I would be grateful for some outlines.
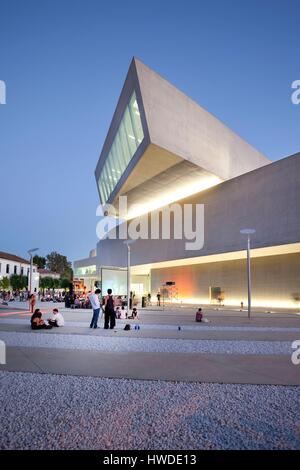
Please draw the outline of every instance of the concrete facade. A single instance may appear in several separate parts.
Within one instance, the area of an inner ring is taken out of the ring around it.
[[[134,60],[142,97],[150,140],[154,144],[175,154],[218,176],[224,180],[237,176],[264,165],[270,162],[266,157],[235,133],[219,120],[174,86],[140,61],[136,59]]]
[[[209,287],[220,287],[224,295],[224,302],[228,305],[238,305],[242,302],[247,305],[247,287],[246,258],[228,261],[157,269],[151,269],[151,282],[152,292],[157,292],[167,280],[176,282],[179,298],[185,301],[198,301],[203,304],[216,303],[210,296]],[[300,297],[300,253],[271,256],[252,258],[252,286],[253,306],[274,306],[278,308],[285,306],[295,307],[300,304],[296,299]]]
[[[269,304],[295,307],[300,289],[300,219],[299,215],[300,195],[299,175],[300,171],[300,153],[296,154],[273,163],[196,103],[137,59],[132,60],[95,172],[97,183],[123,118],[124,110],[134,91],[144,136],[123,173],[106,201],[116,207],[119,196],[127,196],[129,209],[127,219],[129,224],[139,223],[134,214],[143,215],[149,224],[152,211],[167,209],[175,202],[182,215],[187,204],[194,208],[201,204],[204,209],[204,227],[197,227],[197,237],[203,228],[203,246],[188,250],[186,246],[187,238],[174,239],[174,226],[168,239],[137,239],[131,250],[132,282],[139,277],[146,292],[156,293],[164,281],[175,280],[179,298],[183,301],[192,301],[210,302],[209,287],[221,287],[225,297],[225,302],[239,305],[241,301],[246,302],[245,256],[246,240],[240,233],[240,229],[249,227],[257,229],[251,240],[253,267],[253,305]],[[100,280],[101,267],[123,268],[127,266],[127,249],[122,239],[101,239],[97,245],[96,256],[74,262],[74,268],[80,273],[85,266],[94,269],[92,274]],[[107,176],[107,167],[102,175],[113,180],[115,173]],[[135,202],[141,206],[134,210]],[[161,226],[162,216],[160,212],[159,219]]]
[[[240,229],[248,226],[256,228],[256,233],[252,238],[252,248],[269,247],[296,243],[300,242],[300,219],[299,215],[300,195],[300,186],[298,182],[298,176],[300,172],[300,153],[299,153],[225,182],[191,197],[179,202],[181,206],[185,204],[204,204],[204,245],[201,251],[186,251],[185,246],[186,240],[137,240],[132,251],[132,265],[138,265],[210,255],[221,253],[234,252],[245,249],[245,238],[240,235]],[[126,266],[126,251],[122,241],[106,239],[99,242],[97,246],[97,252],[98,262],[110,266]]]
[[[300,172],[300,153],[222,183],[178,203],[183,207],[185,203],[204,204],[204,245],[201,251],[186,251],[185,246],[186,240],[137,240],[132,247],[131,260],[134,274],[150,274],[152,295],[168,280],[175,281],[181,301],[210,303],[209,290],[210,286],[220,287],[224,293],[226,303],[237,305],[242,301],[246,304],[247,294],[245,238],[239,232],[241,228],[250,226],[256,228],[256,233],[252,238],[252,263],[253,305],[296,307],[300,304],[295,300],[300,294],[300,220],[299,216],[300,190],[298,179]],[[122,240],[107,240],[99,241],[97,248],[97,263],[108,266],[126,266],[126,250]]]
[[[117,197],[135,189],[137,190],[131,200],[138,199],[143,203],[144,197],[157,195],[156,201],[162,200],[161,192],[166,188],[165,178],[172,177],[172,172],[176,171],[177,186],[184,187],[187,195],[199,192],[199,188],[212,186],[218,183],[270,163],[270,160],[255,149],[216,118],[135,57],[131,64],[106,138],[95,171],[97,186],[104,165],[123,117],[124,111],[133,91],[136,94],[144,137],[113,191],[106,202],[111,203],[115,202]],[[195,170],[187,176],[187,166]],[[170,191],[170,180],[167,185]],[[183,193],[177,199],[184,197]]]

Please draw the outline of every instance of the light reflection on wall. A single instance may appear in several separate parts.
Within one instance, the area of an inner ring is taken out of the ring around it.
[[[194,304],[211,304],[210,293],[210,287],[219,287],[224,294],[223,305],[228,306],[232,305],[239,307],[242,301],[247,307],[247,277],[246,260],[242,259],[203,264],[155,269],[151,269],[151,287],[153,292],[159,288],[167,281],[174,281],[178,290],[178,296],[179,302]],[[253,258],[251,263],[252,291],[252,303],[253,307],[286,308],[300,309],[300,253],[278,255]],[[217,301],[213,301],[215,305]]]
[[[300,303],[291,301],[269,299],[267,298],[255,300],[254,301],[252,297],[251,303],[252,307],[258,307],[280,309],[295,309],[299,311],[295,313],[300,314]],[[197,298],[181,297],[176,300],[172,300],[172,303],[177,304],[188,304],[196,306],[207,305],[212,308],[220,307],[217,303],[211,304],[209,297],[203,298]],[[221,309],[223,305],[226,307],[240,307],[241,300],[236,298],[229,298],[222,302]],[[243,308],[247,310],[247,297],[243,301]]]

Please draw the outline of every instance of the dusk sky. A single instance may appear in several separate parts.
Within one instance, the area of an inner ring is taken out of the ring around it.
[[[273,161],[300,151],[300,106],[291,103],[291,83],[300,78],[299,56],[300,32],[300,0],[219,1],[163,0],[140,1],[60,0],[42,1],[0,0],[0,80],[5,81],[7,90],[6,105],[0,105],[0,193],[1,199],[0,234],[0,250],[24,256],[29,248],[40,247],[39,254],[44,255],[54,250],[66,255],[71,260],[87,257],[89,252],[96,244],[96,207],[99,202],[94,175],[96,165],[132,56],[136,56],[213,114]]]

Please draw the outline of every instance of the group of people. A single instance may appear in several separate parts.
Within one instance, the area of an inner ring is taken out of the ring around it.
[[[40,291],[30,294],[29,290],[20,290],[16,290],[0,291],[0,300],[6,302],[19,301],[21,302],[30,300],[31,295],[35,295],[39,301],[44,302],[64,302],[66,292],[61,290],[49,289],[46,291]]]
[[[116,312],[116,318],[119,319],[139,319],[137,309],[136,307],[133,307],[131,315],[128,316],[127,309],[126,311],[123,305],[120,309],[120,306],[117,306],[116,309],[115,314]]]
[[[61,298],[59,297],[54,297],[50,299],[46,298],[41,298],[37,295],[34,293],[30,294],[28,295],[29,305],[31,313],[33,313],[34,312],[37,301],[37,297],[42,302],[53,301],[54,303],[57,302],[62,302]]]
[[[102,300],[101,293],[101,289],[97,288],[94,293],[89,295],[90,302],[93,310],[93,314],[92,319],[90,324],[90,328],[98,328],[98,322],[100,311],[101,309],[104,313],[104,329],[113,329],[115,326],[116,315],[115,314],[115,301],[112,295],[112,289],[107,289],[107,294]]]
[[[107,289],[107,295],[102,298],[101,293],[101,289],[97,288],[94,293],[89,294],[89,299],[93,310],[93,314],[92,319],[90,324],[90,328],[98,328],[98,322],[101,309],[104,314],[104,329],[114,329],[116,324],[116,318],[138,319],[138,313],[136,308],[134,307],[130,316],[127,316],[127,313],[123,314],[124,306],[116,306],[116,300],[112,294],[112,289]]]
[[[116,318],[122,318],[122,312],[125,308],[120,309],[120,305],[116,307],[116,303],[112,293],[112,289],[107,289],[107,295],[102,298],[101,291],[98,287],[94,293],[89,294],[89,300],[93,310],[93,314],[90,325],[90,328],[98,329],[98,323],[100,311],[104,312],[104,329],[114,329],[116,324]],[[62,314],[55,308],[53,309],[52,314],[46,321],[43,320],[41,312],[39,308],[32,310],[31,323],[31,328],[35,330],[40,329],[50,329],[53,327],[59,327],[64,326],[65,322]],[[204,317],[202,309],[199,307],[195,318],[196,322],[208,322],[208,320]],[[123,318],[128,319],[138,319],[138,313],[136,308],[134,307],[130,316],[127,316],[127,312]],[[35,297],[34,295],[30,297],[31,308],[33,309],[35,305]]]
[[[98,328],[98,323],[100,312],[101,310],[104,314],[104,329],[114,329],[116,324],[116,318],[134,319],[138,319],[138,313],[135,307],[132,310],[131,315],[127,316],[127,312],[123,315],[124,306],[121,307],[116,305],[119,302],[112,296],[112,289],[107,289],[107,294],[103,298],[101,295],[101,291],[98,287],[94,293],[90,293],[88,297],[89,302],[93,310],[93,314],[90,325],[90,328]],[[33,293],[29,298],[31,314],[31,328],[35,330],[40,329],[50,329],[53,327],[57,327],[64,326],[65,322],[62,314],[55,308],[53,309],[52,314],[45,322],[42,317],[42,313],[39,308],[35,308],[36,304],[36,297]]]
[[[58,310],[57,308],[53,308],[52,315],[46,320],[48,321],[44,321],[42,317],[42,313],[39,309],[35,309],[31,317],[31,327],[33,330],[46,329],[50,329],[53,327],[60,327],[65,325],[65,322],[63,316]]]

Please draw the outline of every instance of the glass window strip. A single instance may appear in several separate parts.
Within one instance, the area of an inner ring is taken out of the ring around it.
[[[112,145],[100,174],[98,181],[99,192],[103,203],[107,202],[109,197],[117,185],[121,177],[134,155],[137,149],[143,140],[144,136],[138,105],[135,92],[134,91],[126,107],[120,124],[113,141]]]

